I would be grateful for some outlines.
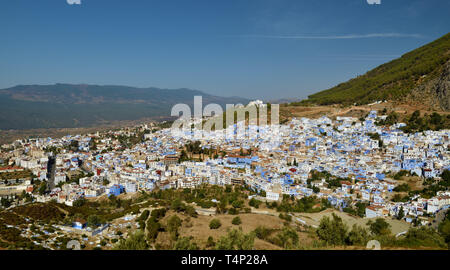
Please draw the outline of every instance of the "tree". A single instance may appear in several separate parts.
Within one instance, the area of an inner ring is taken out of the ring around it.
[[[175,211],[180,212],[185,210],[185,206],[183,202],[179,199],[175,199],[172,203],[171,205],[171,209]]]
[[[155,218],[150,218],[147,222],[146,226],[147,230],[147,237],[150,242],[153,242],[157,238],[159,231],[161,228],[161,224],[154,219]]]
[[[11,206],[11,200],[10,200],[6,198],[0,198],[0,205],[5,208],[7,208]]]
[[[215,219],[211,220],[211,221],[209,225],[210,229],[218,229],[222,225],[219,219]]]
[[[296,231],[292,228],[288,227],[284,227],[282,231],[281,232],[277,234],[277,241],[281,247],[282,246],[285,249],[292,249],[296,247],[298,245],[299,241],[299,237]]]
[[[254,233],[244,234],[241,229],[234,229],[230,231],[229,231],[227,235],[226,236],[222,236],[218,241],[216,245],[216,249],[221,250],[252,250],[254,246],[254,241],[255,237]]]
[[[367,224],[369,227],[371,233],[376,236],[389,235],[391,234],[390,225],[390,224],[386,222],[383,218],[378,218],[374,221],[370,220]]]
[[[234,218],[233,217],[232,224],[235,225],[240,225],[242,222],[239,216],[238,216]]]
[[[364,228],[355,224],[354,224],[351,231],[349,233],[347,239],[347,243],[351,245],[357,245],[362,246],[366,244],[369,239],[369,234],[367,230],[367,229]]]
[[[399,220],[403,219],[404,215],[405,217],[403,206],[401,206],[397,215],[397,219]]]
[[[177,239],[178,235],[178,230],[181,225],[181,220],[178,216],[174,215],[170,217],[167,222],[167,229],[170,234],[171,234],[173,239]]]
[[[199,248],[196,243],[192,241],[192,237],[181,237],[175,242],[174,246],[174,250],[199,250]]]
[[[233,208],[238,209],[236,208],[241,208],[243,205],[243,201],[239,200],[234,200],[232,204]]]
[[[447,246],[443,237],[438,234],[434,229],[425,227],[421,227],[417,228],[412,228],[406,233],[405,238],[400,243],[410,247],[428,247],[443,248]]]
[[[252,198],[251,200],[250,198],[249,205],[250,206],[251,206],[255,208],[259,208],[259,206],[261,203],[262,202],[254,198]]]
[[[270,229],[263,226],[258,226],[254,231],[256,237],[263,240],[266,240],[270,235],[270,234],[274,231]]]
[[[207,240],[206,247],[209,248],[214,247],[216,244],[213,237],[211,236],[209,236]]]
[[[98,216],[96,215],[90,215],[87,220],[87,225],[92,228],[97,228],[98,226],[101,222]]]
[[[143,221],[145,222],[148,218],[150,213],[149,210],[144,210],[138,219],[139,221]]]
[[[326,243],[332,245],[344,245],[347,233],[347,226],[343,223],[342,219],[333,213],[332,220],[326,216],[321,219],[317,232],[318,237]]]
[[[147,250],[149,247],[145,239],[145,235],[143,231],[141,230],[137,230],[137,231],[130,235],[126,240],[124,239],[120,240],[114,247],[115,250]]]
[[[79,207],[83,206],[86,202],[86,199],[82,198],[78,199],[73,202],[73,206],[75,207]]]
[[[196,218],[198,215],[194,207],[190,205],[187,205],[185,211],[186,214],[192,217]]]
[[[47,188],[47,184],[44,182],[43,181],[40,185],[40,186],[38,190],[39,194],[42,195],[46,192]]]

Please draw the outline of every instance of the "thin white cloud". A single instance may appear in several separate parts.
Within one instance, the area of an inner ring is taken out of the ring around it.
[[[331,40],[344,39],[358,39],[381,38],[423,38],[423,36],[419,34],[415,34],[393,33],[373,33],[369,34],[356,34],[334,35],[241,35],[237,37],[252,38],[278,39],[327,39]]]

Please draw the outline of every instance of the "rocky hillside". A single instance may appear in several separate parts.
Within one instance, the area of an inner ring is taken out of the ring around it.
[[[449,110],[449,73],[450,51],[450,32],[437,40],[410,52],[397,59],[382,65],[370,71],[363,75],[324,91],[312,95],[302,103],[309,103],[322,105],[339,104],[349,105],[354,103],[362,105],[374,102],[380,100],[384,100],[416,103],[433,108],[441,110]]]
[[[439,110],[450,111],[450,61],[447,61],[439,77],[434,78],[426,83],[419,86],[413,89],[407,99],[408,102],[412,104],[416,104],[417,106],[424,105],[434,110]]]

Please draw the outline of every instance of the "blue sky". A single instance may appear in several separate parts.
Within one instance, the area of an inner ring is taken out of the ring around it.
[[[436,39],[450,31],[450,0],[382,0],[381,5],[368,5],[366,0],[141,0],[82,0],[81,5],[68,5],[66,0],[9,0],[0,2],[0,88],[23,84],[79,83],[100,84],[116,84],[143,87],[152,86],[164,88],[192,88],[219,95],[271,99],[294,97],[302,98],[309,94],[331,87]]]

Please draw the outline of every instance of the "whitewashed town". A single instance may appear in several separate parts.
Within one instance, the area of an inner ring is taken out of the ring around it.
[[[9,173],[31,170],[32,176],[26,179],[1,179],[2,201],[10,200],[9,208],[26,203],[55,201],[70,206],[80,198],[89,198],[151,191],[155,189],[179,189],[194,188],[205,184],[216,185],[244,185],[264,196],[267,201],[279,201],[286,195],[297,198],[313,196],[327,199],[333,207],[341,211],[357,203],[366,203],[363,216],[368,218],[398,216],[400,211],[404,221],[425,226],[429,224],[437,213],[450,206],[450,191],[440,190],[427,199],[419,194],[403,198],[393,198],[392,193],[399,185],[394,175],[409,175],[436,182],[441,180],[441,175],[450,168],[450,131],[446,130],[407,134],[398,129],[404,124],[400,123],[390,126],[379,126],[375,123],[388,117],[373,110],[363,119],[342,116],[332,120],[324,116],[317,119],[293,119],[276,127],[280,140],[273,140],[274,126],[246,127],[258,129],[259,137],[250,139],[244,136],[230,140],[217,131],[205,132],[201,140],[193,143],[190,132],[180,132],[176,135],[169,129],[153,123],[108,132],[53,138],[23,139],[2,146],[1,160],[4,164],[0,172]],[[27,201],[14,200],[16,195],[25,192],[32,198]],[[45,184],[45,192],[36,192],[36,180]],[[139,141],[129,146],[126,138],[137,137],[140,133]],[[78,181],[69,181],[75,175]],[[48,160],[55,160],[51,166]],[[197,153],[190,148],[197,148]]]

